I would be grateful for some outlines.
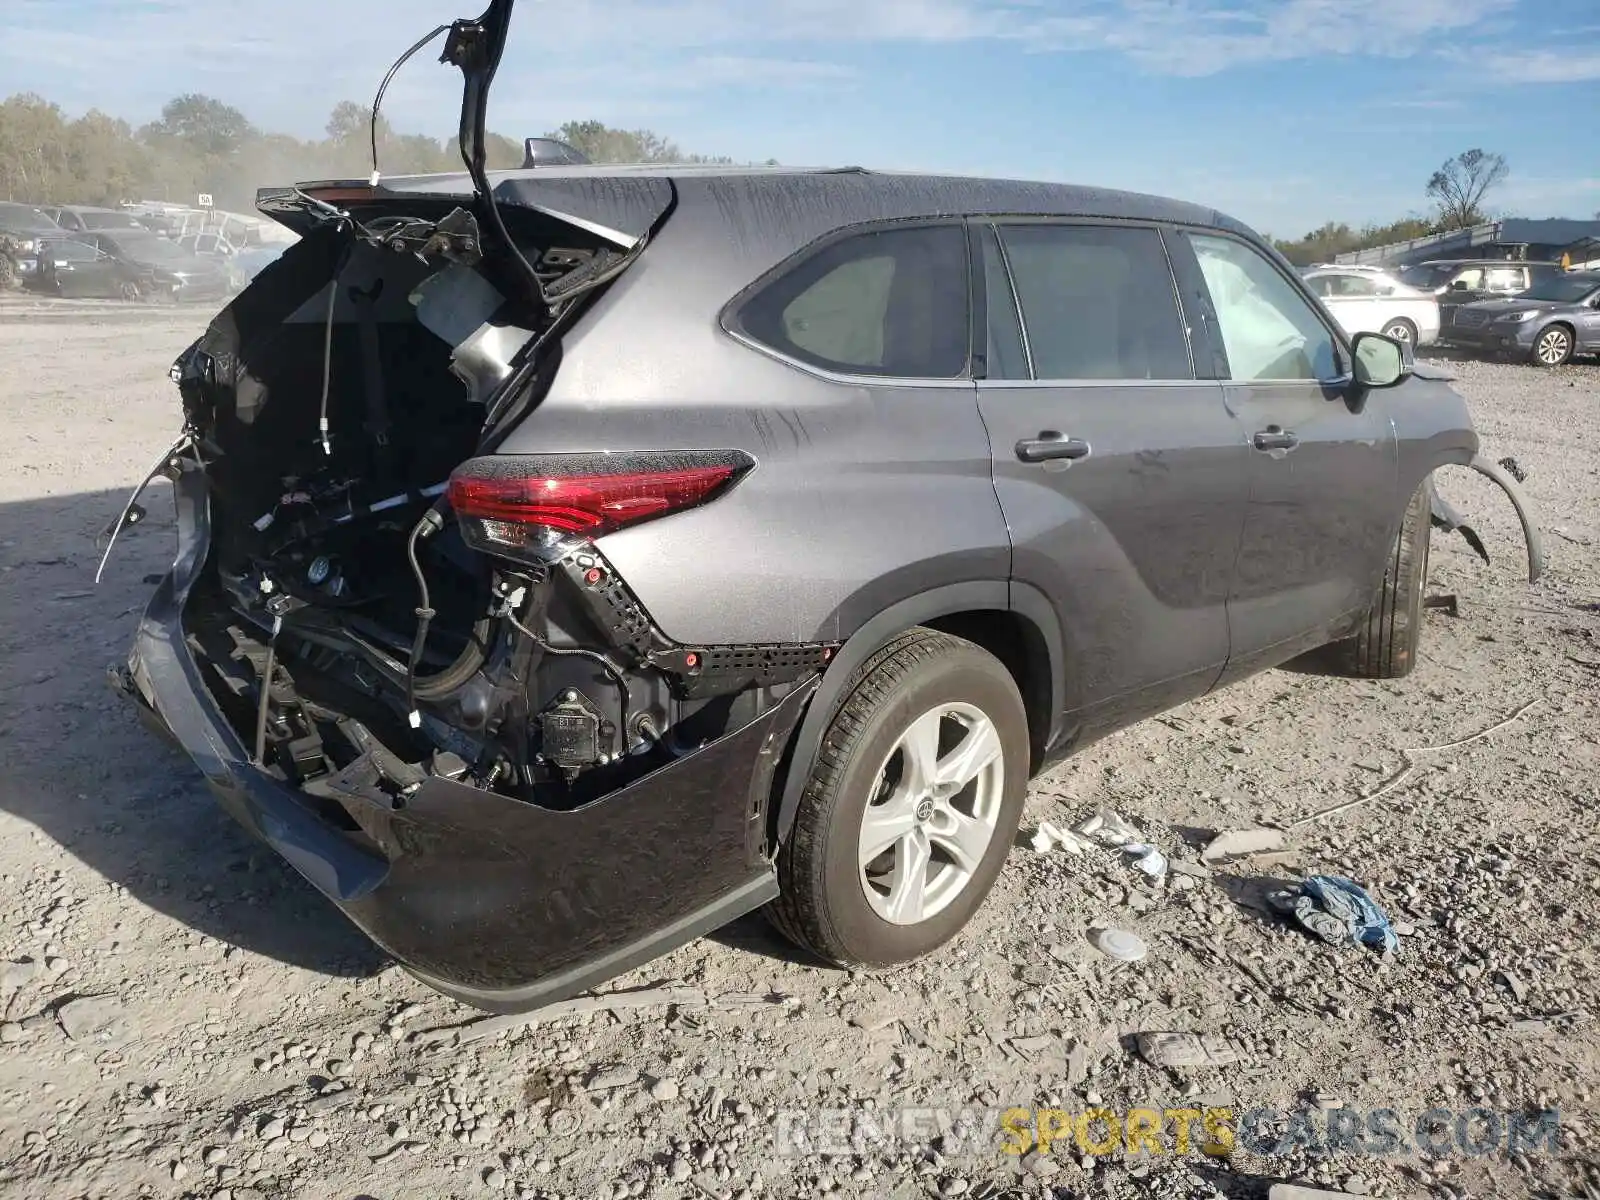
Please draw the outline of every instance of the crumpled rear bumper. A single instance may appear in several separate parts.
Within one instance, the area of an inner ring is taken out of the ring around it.
[[[815,685],[808,682],[748,725],[618,791],[571,812],[549,810],[445,779],[432,777],[398,809],[352,796],[338,801],[350,821],[331,820],[326,805],[251,764],[249,752],[216,705],[183,633],[183,607],[204,563],[209,537],[205,485],[199,466],[185,464],[175,483],[180,548],[172,571],[158,587],[142,619],[129,660],[127,680],[148,717],[195,761],[222,806],[338,906],[368,936],[425,982],[458,999],[494,1011],[522,1011],[575,994],[711,930],[775,897],[777,880],[765,853],[766,801],[784,749]]]

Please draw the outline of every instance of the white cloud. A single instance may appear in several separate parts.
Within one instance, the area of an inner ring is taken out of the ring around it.
[[[495,122],[505,128],[537,125],[548,115],[583,112],[649,114],[681,104],[686,94],[746,87],[801,89],[850,85],[853,73],[840,63],[852,46],[991,42],[1043,53],[1112,53],[1156,75],[1205,76],[1253,63],[1448,53],[1510,12],[1520,0],[566,0],[521,1],[494,95]],[[206,0],[0,0],[0,80],[20,81],[78,110],[94,104],[143,120],[176,90],[206,90],[231,101],[263,124],[313,132],[336,99],[364,99],[395,54],[433,23],[479,12],[482,0]],[[446,131],[454,108],[456,80],[424,53],[397,78],[387,104],[399,127]],[[1600,54],[1532,50],[1488,57],[1518,79],[1581,80],[1600,76]]]
[[[1545,50],[1514,51],[1490,55],[1483,61],[1494,77],[1505,82],[1520,83],[1574,83],[1600,80],[1600,51],[1589,49]]]

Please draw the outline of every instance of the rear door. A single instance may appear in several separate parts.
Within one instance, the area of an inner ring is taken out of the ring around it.
[[[977,395],[992,447],[995,486],[1013,539],[1013,582],[1041,590],[1056,607],[1067,645],[1067,728],[1080,740],[1203,693],[1214,683],[1228,654],[1227,600],[1242,526],[1248,458],[1241,425],[1224,406],[1219,382],[1198,379],[1161,230],[1145,224],[1018,220],[974,223],[984,340]]]
[[[1221,232],[1190,230],[1178,240],[1186,269],[1195,268],[1205,292],[1206,321],[1219,351],[1214,370],[1223,379],[1228,410],[1242,422],[1248,449],[1248,500],[1243,535],[1228,606],[1233,649],[1225,681],[1283,661],[1335,637],[1368,605],[1381,578],[1395,525],[1406,498],[1398,497],[1397,446],[1383,391],[1371,393],[1362,412],[1354,411],[1344,389],[1350,366],[1349,347],[1323,319],[1292,275],[1247,241]]]

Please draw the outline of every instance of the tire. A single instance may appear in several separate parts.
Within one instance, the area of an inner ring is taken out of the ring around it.
[[[1377,599],[1354,636],[1336,645],[1338,665],[1343,673],[1359,678],[1388,679],[1404,677],[1414,668],[1420,643],[1423,597],[1429,557],[1431,526],[1430,483],[1424,482],[1406,508]]]
[[[1402,318],[1398,318],[1387,323],[1382,330],[1383,334],[1403,343],[1416,348],[1418,333],[1416,326],[1409,320]]]
[[[131,302],[143,299],[143,293],[136,283],[130,280],[122,280],[118,286],[119,299]]]
[[[0,292],[7,291],[20,286],[20,274],[15,263],[8,255],[0,252]]]
[[[1572,329],[1566,325],[1552,324],[1539,332],[1535,339],[1531,360],[1535,366],[1551,368],[1562,366],[1571,360],[1575,349],[1575,339]]]
[[[869,659],[853,676],[825,736],[790,832],[776,856],[781,895],[765,909],[771,924],[797,945],[843,967],[886,967],[916,959],[950,940],[965,926],[993,886],[1015,837],[1026,792],[1030,749],[1026,711],[1015,681],[1001,662],[971,642],[919,627],[901,635]],[[906,743],[932,749],[931,762],[952,771],[941,797],[920,786],[917,762],[931,760],[904,748]],[[949,791],[963,776],[956,751],[987,745],[996,753],[956,792]],[[869,820],[873,839],[896,838],[866,864],[860,860]]]

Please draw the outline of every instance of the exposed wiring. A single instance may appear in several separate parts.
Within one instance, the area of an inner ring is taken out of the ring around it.
[[[612,679],[618,688],[621,719],[621,729],[625,745],[631,716],[630,693],[626,678],[620,669],[605,654],[585,649],[556,647],[524,625],[508,607],[504,616],[515,628],[546,653],[557,656],[582,657],[598,663]]]
[[[430,625],[436,614],[432,607],[427,580],[417,555],[417,544],[423,536],[431,536],[442,528],[444,522],[439,507],[429,509],[413,528],[407,540],[407,557],[418,586],[419,603],[415,611],[417,626],[406,670],[407,719],[412,728],[420,728],[421,718],[416,702],[417,668],[423,654]]]
[[[331,358],[335,309],[338,293],[339,271],[329,285],[329,297],[326,318],[322,387],[319,414],[319,437],[325,456],[331,457],[332,452],[328,411],[331,387]]]
[[[256,717],[254,749],[256,766],[264,766],[266,735],[272,680],[275,670],[275,656],[276,642],[283,624],[281,615],[275,615],[267,647],[264,667],[259,680],[260,693]]]
[[[398,70],[418,51],[430,41],[450,29],[450,24],[442,24],[417,41],[398,58],[384,77],[377,91],[371,113],[369,128],[372,168],[368,186],[377,187],[381,177],[378,160],[377,141],[377,131],[380,108],[387,88]]]

